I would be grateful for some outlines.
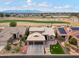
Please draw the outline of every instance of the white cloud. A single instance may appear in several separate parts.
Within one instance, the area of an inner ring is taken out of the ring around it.
[[[23,10],[27,9],[27,8],[20,6],[11,7],[9,6],[3,6],[5,7],[0,7],[0,11],[9,10]]]
[[[8,4],[10,4],[14,1],[12,0],[4,0],[5,2],[5,6],[4,7],[0,7],[0,10],[23,10],[28,9],[33,10],[34,9],[44,11],[49,11],[54,12],[59,11],[57,12],[63,11],[61,12],[66,11],[72,11],[73,10],[73,6],[74,5],[66,5],[68,4],[64,5],[58,5],[48,4],[48,2],[34,2],[31,0],[23,0],[26,2],[20,6],[13,6],[13,7]],[[76,10],[77,8],[78,7],[74,7]]]
[[[47,8],[45,7],[49,7],[49,6],[46,2],[42,2],[42,3],[37,4],[37,6]]]
[[[10,4],[14,1],[12,0],[2,0],[1,2],[6,5]]]
[[[49,8],[49,4],[46,2],[34,2],[31,0],[25,0],[26,2],[26,3],[23,7],[27,8],[28,9],[40,9]]]
[[[12,3],[12,1],[10,2],[5,2],[4,4],[8,5]]]
[[[67,9],[70,8],[72,8],[72,6],[70,5],[64,5],[63,7]]]
[[[69,5],[61,5],[63,6],[59,5],[61,6],[52,6],[56,9],[69,9],[73,6]]]
[[[33,1],[31,0],[27,0],[28,3],[31,3]]]
[[[26,0],[26,2],[28,5],[32,5],[32,0]]]

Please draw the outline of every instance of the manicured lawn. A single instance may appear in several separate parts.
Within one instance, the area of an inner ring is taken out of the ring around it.
[[[42,21],[30,20],[0,20],[0,23],[5,23],[14,21],[17,22],[25,22],[38,23],[53,23],[53,24],[57,23],[61,24],[59,23],[64,24],[71,24],[69,22],[57,21]]]
[[[64,52],[62,48],[59,43],[58,43],[54,45],[50,45],[50,50],[51,54],[64,54]]]

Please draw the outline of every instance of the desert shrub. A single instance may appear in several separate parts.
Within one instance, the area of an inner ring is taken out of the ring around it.
[[[14,22],[10,22],[9,26],[12,27],[16,27],[17,23],[13,21]]]
[[[69,43],[75,45],[77,45],[77,40],[75,38],[71,38],[70,40],[69,38]]]
[[[14,50],[16,53],[20,51],[20,46],[16,46],[18,47],[14,48]]]
[[[4,48],[7,50],[11,50],[11,45],[10,44],[6,44],[8,45]]]

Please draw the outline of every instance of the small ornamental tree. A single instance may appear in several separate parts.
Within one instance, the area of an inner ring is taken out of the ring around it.
[[[26,42],[27,36],[28,35],[24,35],[21,40],[24,42]]]
[[[10,22],[9,26],[12,27],[16,27],[17,23],[13,21],[14,22]]]

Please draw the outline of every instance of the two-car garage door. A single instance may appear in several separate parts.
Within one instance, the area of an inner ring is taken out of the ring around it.
[[[43,50],[44,46],[42,45],[30,45],[28,46],[27,55],[43,55],[44,53],[44,48]]]

